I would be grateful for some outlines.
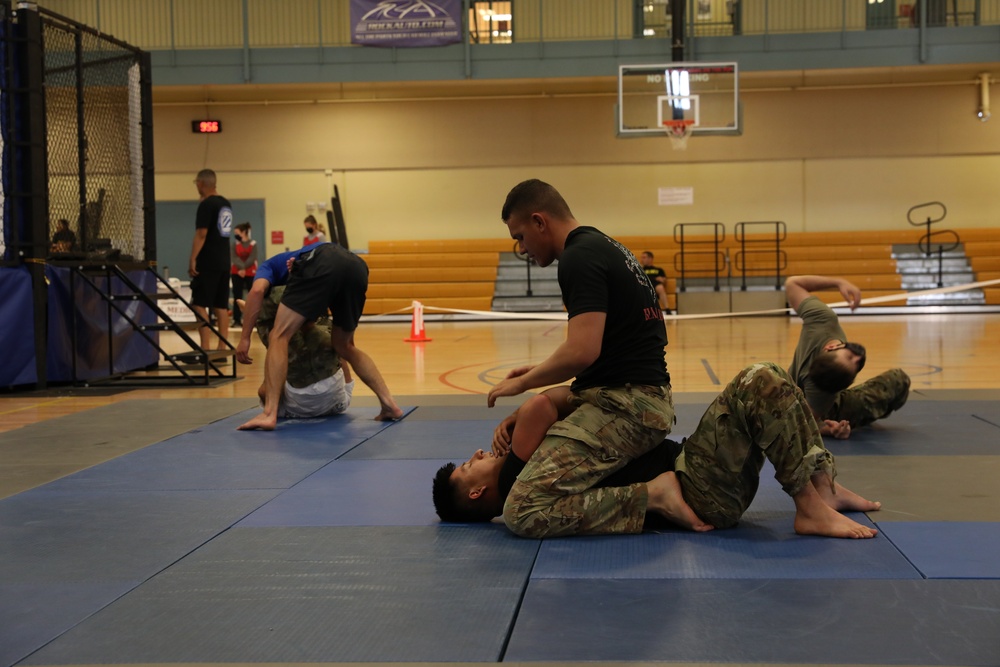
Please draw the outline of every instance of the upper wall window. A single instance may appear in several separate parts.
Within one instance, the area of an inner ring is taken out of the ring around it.
[[[498,44],[509,43],[513,41],[511,1],[481,1],[477,0],[471,3],[469,21],[471,42],[481,44]]]

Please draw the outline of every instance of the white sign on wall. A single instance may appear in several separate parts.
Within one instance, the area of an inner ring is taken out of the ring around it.
[[[670,206],[693,205],[693,187],[660,187],[658,190],[658,202],[660,206]]]

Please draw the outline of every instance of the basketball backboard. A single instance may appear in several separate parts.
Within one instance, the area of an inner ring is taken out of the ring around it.
[[[695,134],[738,135],[742,133],[739,108],[738,65],[734,62],[716,63],[675,63],[656,65],[624,65],[619,68],[618,86],[617,131],[619,137],[664,136],[664,121],[679,120],[693,121],[691,131]]]

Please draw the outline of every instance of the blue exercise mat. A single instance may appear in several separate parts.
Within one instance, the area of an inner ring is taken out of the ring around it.
[[[424,421],[404,419],[390,429],[375,435],[342,457],[346,460],[373,459],[467,459],[479,448],[490,451],[495,427],[499,422],[480,420],[446,421]]]
[[[984,522],[889,522],[878,526],[883,533],[927,579],[1000,579],[1000,523]]]
[[[955,405],[942,407],[940,402],[921,401],[904,407],[902,411],[885,420],[876,422],[870,426],[853,430],[849,440],[825,439],[826,447],[836,455],[1000,455],[1000,428],[973,415],[966,402],[959,402]]]
[[[532,575],[532,579],[805,579],[920,579],[920,574],[887,539],[851,540],[795,535],[793,528],[793,512],[751,512],[737,527],[700,534],[682,531],[626,536],[587,537],[544,541]],[[850,517],[866,525],[872,525],[862,513]]]
[[[731,580],[705,579],[613,580],[531,579],[504,658],[504,662],[622,662],[819,664],[1000,665],[997,610],[1000,606],[1000,581],[858,580]]]
[[[307,420],[280,420],[278,430],[271,432],[243,432],[235,429],[258,411],[251,409],[74,474],[54,483],[58,488],[81,490],[174,490],[197,489],[286,489],[370,437],[396,425],[392,422],[374,421],[377,409],[357,409],[343,415]]]
[[[433,476],[446,460],[340,460],[331,463],[262,507],[239,523],[241,527],[314,526],[418,526],[437,525],[439,521],[433,508],[431,492]]]
[[[222,532],[275,495],[274,491],[101,492],[57,491],[50,485],[0,500],[0,574],[0,655],[23,657]]]
[[[103,580],[90,582],[21,583],[9,582],[0,583],[0,665],[6,666],[13,665],[138,585],[140,581],[122,581]]]
[[[517,538],[502,530],[475,528],[390,528],[235,528],[68,632],[28,658],[24,664],[185,663],[432,662],[499,662],[539,543]]]

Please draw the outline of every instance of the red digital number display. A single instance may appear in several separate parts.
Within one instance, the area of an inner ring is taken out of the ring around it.
[[[192,122],[192,131],[196,133],[209,134],[220,133],[222,129],[221,121],[217,120],[196,120]]]

